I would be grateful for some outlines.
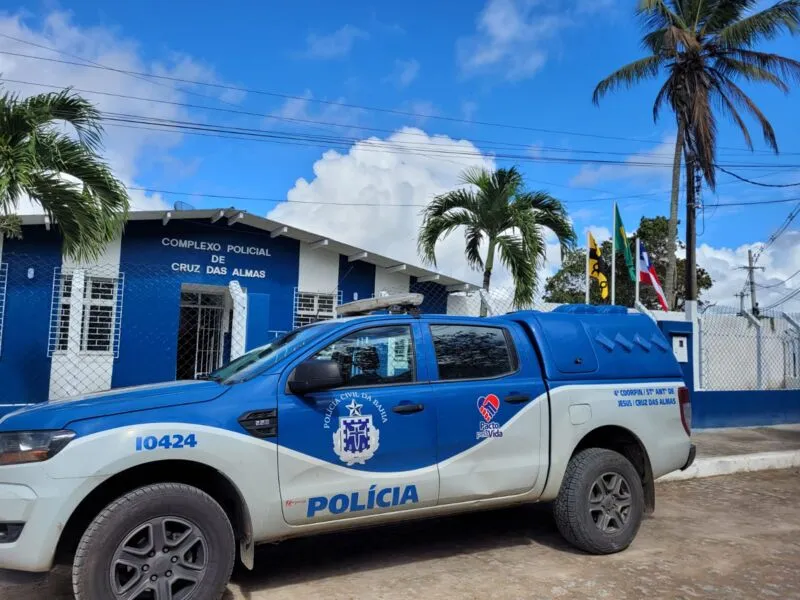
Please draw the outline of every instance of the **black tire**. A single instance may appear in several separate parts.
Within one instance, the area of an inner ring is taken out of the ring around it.
[[[594,554],[609,554],[621,551],[628,547],[636,536],[642,521],[645,503],[641,478],[632,464],[622,454],[602,448],[590,448],[577,453],[569,462],[559,494],[554,505],[554,515],[558,529],[566,540],[581,550]],[[628,503],[625,499],[617,500],[618,496],[627,495],[621,491],[616,494],[609,492],[610,499],[606,508],[606,496],[599,504],[593,491],[608,489],[608,482],[618,483],[620,479],[614,479],[613,474],[622,477],[627,486],[620,484],[621,489],[628,489],[629,507],[619,509],[619,505]]]
[[[124,589],[116,578],[119,569],[123,569],[123,576],[128,577],[119,559],[121,546],[142,550],[140,567],[130,567],[130,580],[136,577],[136,581],[126,593],[141,585],[151,586],[146,582],[151,576],[166,578],[168,573],[172,591],[179,590],[177,596],[193,600],[218,600],[222,597],[233,569],[235,554],[235,538],[229,519],[218,503],[203,491],[188,485],[173,483],[159,483],[135,489],[111,503],[97,516],[84,533],[77,549],[72,570],[73,589],[76,600],[113,600],[122,596],[116,594],[114,586]],[[198,580],[194,583],[188,583],[177,575],[179,569]],[[167,531],[171,523],[178,523],[178,527],[185,525],[187,529],[175,532]],[[166,531],[160,539],[153,533],[150,541],[146,541],[147,532]],[[183,569],[184,562],[194,560],[193,566],[200,570]],[[145,532],[140,543],[133,535],[137,530]],[[200,537],[194,546],[186,546],[192,543],[189,533]],[[163,527],[157,528],[147,523],[164,523]],[[156,546],[163,539],[165,543],[160,551]],[[143,599],[149,596],[148,591],[141,591]],[[185,534],[186,543],[180,543],[181,535]],[[163,578],[155,584],[166,585]],[[153,556],[146,551],[154,547]],[[170,568],[169,561],[178,565]],[[168,543],[174,545],[168,552]]]

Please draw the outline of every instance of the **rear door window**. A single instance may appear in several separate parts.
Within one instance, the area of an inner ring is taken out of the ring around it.
[[[457,325],[431,325],[430,329],[435,351],[439,380],[461,380],[494,378],[513,373],[517,370],[516,354],[510,337],[505,329],[500,327]]]

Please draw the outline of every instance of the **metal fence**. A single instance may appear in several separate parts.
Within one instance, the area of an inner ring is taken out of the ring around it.
[[[699,353],[699,376],[700,388],[704,390],[763,390],[800,389],[800,315],[775,312],[765,312],[756,317],[748,313],[740,313],[726,307],[713,307],[700,316],[697,329]]]

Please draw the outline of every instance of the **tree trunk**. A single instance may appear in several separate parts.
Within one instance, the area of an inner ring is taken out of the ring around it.
[[[488,293],[490,286],[491,275],[493,267],[495,248],[495,241],[489,238],[489,242],[486,260],[484,264],[483,285],[483,290]],[[488,312],[488,306],[484,296],[481,303],[481,309],[480,316],[487,316]]]
[[[667,263],[664,290],[668,305],[673,310],[676,305],[676,266],[677,260],[676,255],[680,181],[681,177],[681,164],[684,135],[683,126],[679,118],[675,149],[673,167],[670,212],[668,224],[667,255]]]

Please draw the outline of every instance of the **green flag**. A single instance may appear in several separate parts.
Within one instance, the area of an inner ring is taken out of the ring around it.
[[[631,281],[636,282],[635,265],[628,241],[627,235],[619,213],[618,207],[615,204],[614,227],[615,245],[618,252],[623,252]]]

